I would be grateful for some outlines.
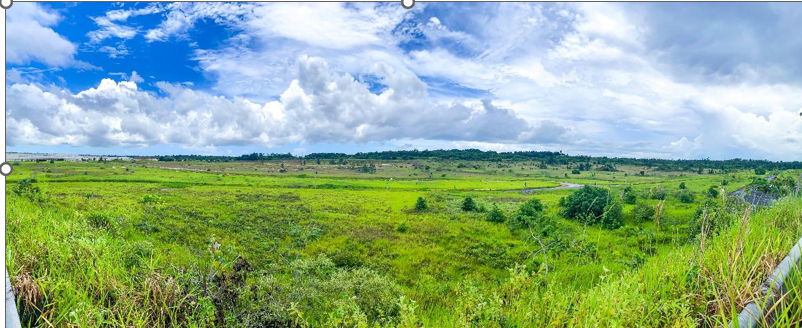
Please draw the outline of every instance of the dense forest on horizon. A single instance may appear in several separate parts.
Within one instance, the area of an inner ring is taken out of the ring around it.
[[[474,149],[468,149],[462,150],[453,149],[449,150],[413,150],[366,152],[359,152],[354,154],[334,153],[313,153],[302,156],[296,156],[289,153],[254,153],[238,156],[176,155],[155,157],[160,161],[180,161],[195,160],[211,162],[240,161],[302,160],[325,161],[337,160],[340,165],[349,160],[373,160],[377,161],[402,160],[454,160],[499,162],[504,161],[540,161],[546,165],[561,165],[582,163],[604,165],[624,165],[643,166],[665,171],[687,171],[703,169],[728,170],[751,169],[779,170],[798,169],[802,168],[802,161],[778,161],[747,159],[738,158],[725,160],[697,159],[620,158],[616,157],[597,157],[581,155],[569,155],[561,152],[543,151],[521,151],[507,152],[485,151]]]

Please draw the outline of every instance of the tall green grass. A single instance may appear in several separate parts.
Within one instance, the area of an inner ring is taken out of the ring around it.
[[[306,189],[290,192],[256,188],[240,193],[239,186],[226,186],[226,195],[219,195],[222,185],[187,186],[171,172],[153,186],[116,184],[113,193],[82,181],[53,183],[53,188],[43,187],[43,197],[28,197],[10,192],[7,196],[7,264],[25,326],[52,327],[209,327],[213,326],[280,327],[688,327],[728,325],[747,302],[756,298],[760,285],[802,235],[802,199],[786,198],[768,209],[749,211],[733,204],[710,205],[707,219],[693,227],[706,227],[706,233],[690,239],[672,239],[640,265],[631,267],[614,261],[622,256],[607,254],[632,248],[625,245],[603,245],[597,241],[631,242],[623,231],[607,231],[561,222],[585,241],[595,241],[604,260],[588,264],[551,258],[549,271],[542,260],[548,252],[523,265],[501,261],[497,251],[525,253],[526,243],[475,213],[452,214],[463,194],[426,194],[431,209],[425,214],[409,214],[402,209],[413,205],[419,194],[405,191],[339,191]],[[266,238],[272,226],[289,222],[299,226],[314,220],[338,234],[313,243],[315,232],[295,229],[281,240],[291,251],[279,251]],[[258,250],[246,261],[236,249],[224,247],[211,253],[197,230],[211,227],[218,233],[229,231],[242,249]],[[795,325],[801,316],[802,295],[795,288],[774,307],[778,325]],[[498,193],[484,195],[510,212],[525,196]],[[131,232],[146,219],[163,231],[143,236]],[[160,192],[159,200],[168,203],[163,210],[155,210],[142,198]],[[231,219],[217,217],[226,211],[207,208],[210,203],[225,209],[241,206]],[[552,204],[568,190],[537,196]],[[689,215],[693,208],[678,206],[674,211]],[[191,223],[187,212],[206,220]],[[405,230],[399,233],[397,219],[404,218]],[[263,211],[263,200],[269,198],[271,209]],[[456,267],[454,259],[466,261],[463,268]],[[182,188],[178,194],[164,188]],[[316,204],[299,204],[312,198]],[[370,240],[366,245],[352,240]],[[371,205],[363,204],[370,195]]]

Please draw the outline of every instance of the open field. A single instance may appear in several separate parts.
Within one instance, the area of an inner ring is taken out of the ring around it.
[[[744,220],[746,207],[725,196],[763,176],[746,169],[665,171],[644,166],[618,165],[611,171],[592,169],[573,172],[576,164],[546,165],[536,161],[354,160],[344,163],[333,160],[239,161],[134,161],[16,163],[7,188],[8,269],[20,298],[23,321],[30,326],[150,326],[347,327],[388,326],[410,327],[669,326],[715,326],[733,318],[802,233],[802,203],[797,197],[783,200],[773,207],[753,209]],[[596,186],[608,196],[603,221],[620,204],[620,215],[612,225],[567,217],[565,199],[584,188],[556,188],[572,184]],[[799,319],[800,300],[795,293],[780,322]],[[544,208],[527,217],[520,213],[532,198],[540,201]],[[799,177],[800,170],[777,171],[783,177]],[[466,196],[474,200],[477,208],[465,211]],[[514,226],[514,218],[524,217],[525,226]],[[425,208],[415,207],[420,196],[425,200]],[[700,252],[700,238],[708,242]],[[623,201],[630,193],[635,201]],[[698,236],[703,225],[708,233]]]

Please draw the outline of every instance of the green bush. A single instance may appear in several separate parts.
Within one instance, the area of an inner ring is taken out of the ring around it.
[[[416,211],[424,211],[428,209],[428,206],[425,199],[422,197],[418,197],[414,208],[415,208]]]
[[[32,201],[40,201],[43,199],[41,190],[37,184],[36,185],[37,180],[33,178],[28,178],[18,181],[12,190],[17,195],[25,197]]]
[[[653,187],[650,189],[650,194],[649,194],[651,199],[662,200],[666,199],[666,193],[665,189],[662,185],[658,185]]]
[[[606,207],[615,202],[613,198],[607,190],[586,185],[582,188],[565,197],[561,198],[560,204],[563,208],[562,213],[564,217],[589,224],[593,224],[602,223]]]
[[[717,198],[719,195],[719,191],[718,187],[714,186],[710,186],[707,191],[707,196],[713,198]]]
[[[492,209],[488,213],[486,217],[486,220],[490,222],[500,223],[505,221],[506,219],[504,213],[500,210],[496,204],[494,204]]]
[[[463,201],[461,207],[462,210],[468,212],[473,211],[477,211],[478,209],[476,202],[469,196],[467,196]]]
[[[365,314],[370,322],[375,322],[383,318],[392,318],[399,314],[398,300],[402,295],[401,290],[394,282],[370,269],[363,268],[352,270],[338,270],[327,280],[321,283],[323,293],[329,295],[328,299],[346,299],[358,306],[359,310]]]
[[[543,212],[544,206],[540,200],[540,199],[533,198],[526,201],[520,205],[519,209],[519,213],[526,216],[534,216],[538,214]]]
[[[678,199],[679,199],[681,203],[689,204],[694,202],[694,195],[690,192],[686,190],[682,190],[678,195]]]
[[[532,227],[537,227],[541,225],[544,218],[544,207],[542,203],[539,199],[530,199],[520,205],[518,210],[514,216],[512,216],[508,222],[508,228],[512,231]]]
[[[409,229],[409,227],[406,221],[401,221],[396,227],[396,231],[402,233],[404,233],[408,231]]]
[[[681,182],[679,185],[679,189],[686,189],[686,185],[685,182]]]
[[[602,226],[607,229],[616,229],[622,226],[623,222],[623,207],[620,202],[616,202],[614,201],[606,206],[602,218]]]
[[[627,186],[624,190],[624,191],[621,198],[624,203],[629,204],[635,204],[637,200],[637,196],[630,186]]]
[[[97,229],[111,231],[115,230],[116,226],[116,221],[117,219],[107,212],[101,211],[102,212],[97,212],[90,215],[87,218],[88,223],[93,227]]]
[[[654,207],[649,204],[645,202],[640,202],[631,210],[632,216],[636,221],[648,221],[654,219],[655,211]]]

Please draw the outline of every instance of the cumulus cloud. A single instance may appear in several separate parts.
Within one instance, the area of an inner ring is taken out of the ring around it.
[[[13,10],[7,12],[6,61],[13,64],[28,64],[35,61],[51,66],[69,66],[75,64],[74,56],[76,52],[76,46],[64,37],[52,29],[61,19],[59,14],[37,3],[17,3]],[[43,45],[48,45],[44,49]]]
[[[549,141],[559,137],[565,130],[551,122],[531,126],[512,111],[495,106],[487,99],[475,107],[456,103],[438,103],[428,100],[426,85],[411,72],[399,71],[381,63],[374,65],[375,72],[389,88],[377,95],[350,75],[331,72],[324,59],[302,56],[297,59],[297,77],[277,100],[260,104],[241,97],[226,98],[187,88],[181,85],[162,82],[156,83],[163,96],[140,90],[135,82],[142,79],[133,71],[128,81],[117,82],[105,78],[99,86],[73,94],[66,90],[45,90],[34,84],[14,84],[7,89],[9,108],[7,119],[10,133],[9,144],[14,144],[145,147],[160,144],[177,144],[194,147],[259,144],[268,147],[282,146],[293,142],[308,143],[326,142],[355,143],[379,142],[404,138],[480,142],[511,142],[541,140]],[[127,74],[119,73],[120,78],[126,78]]]

